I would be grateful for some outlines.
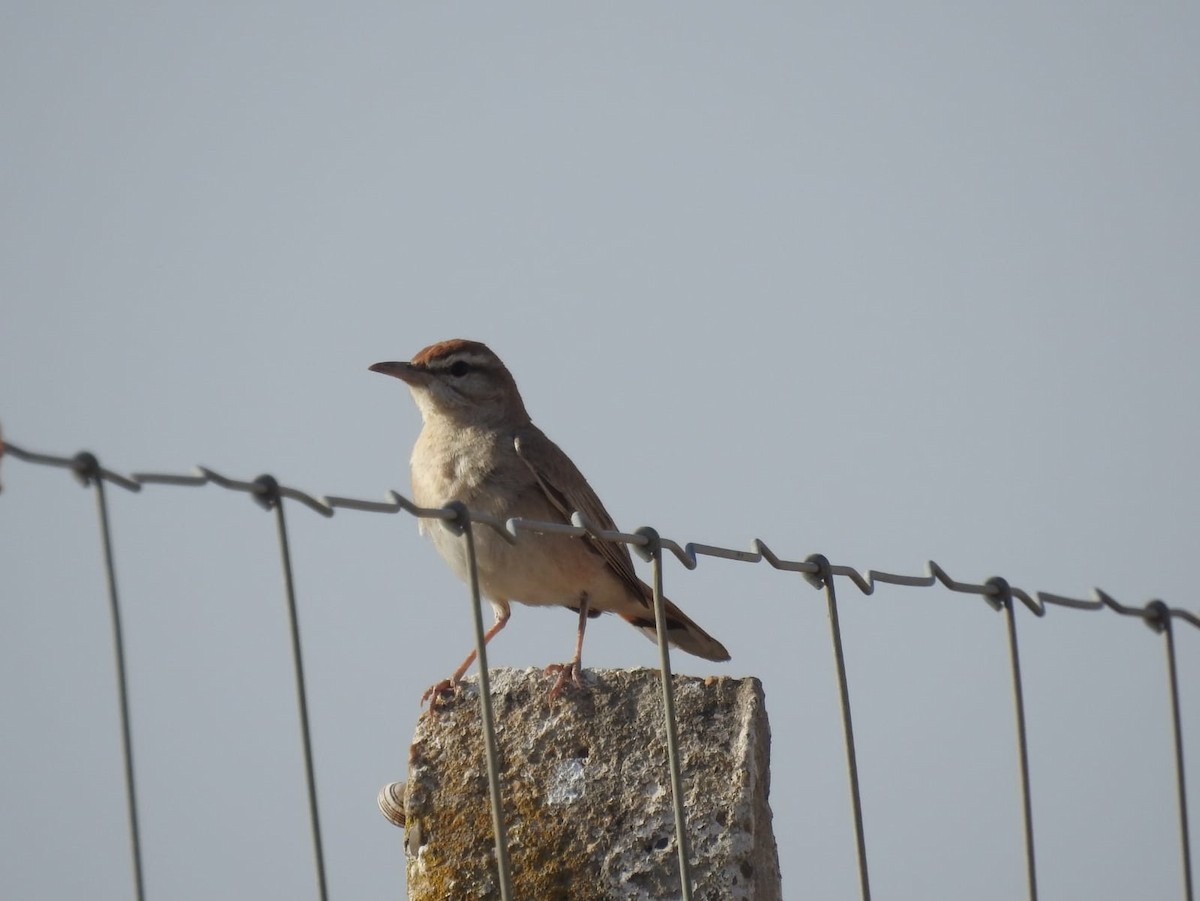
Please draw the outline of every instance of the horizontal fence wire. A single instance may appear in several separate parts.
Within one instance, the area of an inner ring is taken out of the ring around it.
[[[396,491],[388,491],[383,500],[313,494],[281,484],[268,475],[251,480],[234,479],[200,465],[187,473],[134,472],[126,475],[101,466],[94,454],[84,452],[68,457],[30,451],[0,439],[0,456],[9,455],[28,463],[71,470],[84,484],[104,482],[134,493],[149,485],[192,486],[210,485],[251,495],[268,509],[285,497],[324,517],[332,517],[337,510],[393,514],[403,512],[419,519],[440,520],[468,537],[467,554],[474,557],[468,522],[488,527],[510,544],[523,533],[556,534],[628,545],[655,564],[655,597],[661,597],[661,552],[668,551],[687,569],[696,569],[701,556],[756,564],[762,561],[777,570],[802,574],[813,586],[827,591],[833,623],[832,639],[841,695],[858,853],[862,898],[870,899],[860,799],[844,659],[832,588],[834,577],[846,578],[864,595],[872,595],[879,584],[915,587],[940,585],[951,591],[979,596],[995,610],[1005,610],[1017,719],[1018,754],[1022,793],[1029,898],[1037,898],[1022,686],[1012,603],[1019,600],[1034,616],[1043,617],[1049,607],[1083,610],[1106,610],[1138,620],[1166,637],[1183,870],[1184,898],[1193,898],[1178,684],[1172,626],[1180,622],[1200,629],[1200,614],[1156,599],[1140,606],[1123,603],[1096,587],[1088,599],[1022,589],[996,576],[983,582],[960,582],[932,559],[921,576],[832,564],[819,554],[800,561],[778,556],[762,539],[754,538],[749,550],[692,542],[681,544],[645,527],[633,533],[599,528],[584,515],[575,511],[567,523],[496,517],[455,504],[442,508],[423,508]],[[506,886],[509,878],[499,799],[498,776],[490,766],[489,781],[501,879]],[[681,791],[673,791],[683,896],[690,897],[691,889]],[[664,705],[669,737],[673,732],[673,704],[666,644],[662,641]],[[310,803],[316,831],[316,809],[301,676],[300,694],[309,772]],[[482,704],[484,725],[494,755],[494,732],[490,704]],[[669,749],[673,789],[679,789],[678,760],[673,748]],[[472,586],[473,602],[479,612],[478,586]],[[486,659],[481,642],[477,645],[481,662]],[[323,862],[318,861],[324,897]],[[313,838],[320,857],[319,831]],[[285,557],[285,574],[291,565]],[[132,780],[132,763],[126,762]]]
[[[1094,589],[1092,598],[1080,598],[1010,586],[1011,594],[1037,616],[1044,616],[1049,605],[1081,610],[1107,609],[1124,616],[1136,617],[1153,626],[1163,614],[1200,629],[1200,612],[1168,606],[1160,613],[1155,600],[1141,606],[1123,604],[1101,589]],[[472,509],[469,513],[470,521],[490,527],[510,544],[523,532],[584,537],[645,548],[651,543],[644,535],[599,528],[584,515],[575,511],[569,524],[518,518],[501,519]],[[930,560],[923,575],[899,574],[875,569],[859,570],[847,565],[830,565],[831,575],[849,578],[864,595],[872,595],[879,584],[927,588],[939,584],[951,591],[976,595],[993,602],[998,592],[992,585],[955,580],[940,564]],[[451,508],[422,508],[394,490],[386,492],[385,501],[327,495],[317,496],[288,486],[278,485],[279,495],[296,501],[324,517],[332,517],[337,509],[394,514],[402,511],[421,519],[456,520],[459,514]],[[683,544],[661,537],[661,548],[671,552],[689,571],[696,568],[702,556],[752,563],[766,562],[775,569],[818,576],[820,566],[806,560],[792,560],[779,557],[762,539],[752,539],[752,551],[693,542]],[[207,484],[261,496],[266,490],[260,483],[229,478],[207,467],[197,466],[189,473],[153,473],[135,472],[127,476],[99,466],[97,477],[135,493],[147,485],[203,486]],[[22,461],[83,472],[87,467],[86,460],[31,452],[5,441],[4,452]]]

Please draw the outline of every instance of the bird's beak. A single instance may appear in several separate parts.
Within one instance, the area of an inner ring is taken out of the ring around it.
[[[381,362],[370,366],[368,370],[401,379],[410,385],[422,384],[426,379],[423,371],[414,367],[408,362]]]

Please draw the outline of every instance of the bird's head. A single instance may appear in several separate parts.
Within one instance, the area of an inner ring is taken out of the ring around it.
[[[370,366],[369,370],[401,379],[408,385],[424,419],[428,421],[431,416],[443,416],[467,425],[524,424],[529,419],[514,379],[500,359],[484,343],[463,339],[450,339],[426,347],[407,362],[381,362]]]

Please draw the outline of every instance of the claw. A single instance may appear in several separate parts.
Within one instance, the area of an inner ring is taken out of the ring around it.
[[[423,694],[420,701],[422,707],[428,702],[431,712],[444,705],[446,701],[456,696],[459,692],[459,683],[449,679],[445,679],[427,689]]]
[[[549,664],[544,670],[544,675],[549,675],[556,672],[558,676],[548,695],[548,702],[552,704],[563,691],[569,679],[576,687],[583,688],[584,684],[581,677],[582,668],[577,662]]]

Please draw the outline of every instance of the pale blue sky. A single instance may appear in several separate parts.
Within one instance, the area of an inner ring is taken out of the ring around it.
[[[8,4],[0,17],[0,423],[16,443],[66,455],[87,447],[115,470],[185,470],[197,462],[245,479],[265,471],[310,492],[369,496],[407,487],[407,459],[420,419],[402,387],[365,369],[453,335],[486,340],[511,366],[535,420],[577,460],[622,527],[652,524],[672,539],[746,546],[759,536],[781,554],[917,573],[930,557],[966,581],[1002,575],[1020,587],[1083,595],[1096,585],[1133,604],[1156,597],[1195,610],[1200,297],[1200,12],[1191,4],[619,5],[187,4]],[[126,623],[149,898],[314,896],[273,521],[246,498],[215,489],[156,488],[111,496]],[[16,898],[130,897],[112,665],[92,499],[65,474],[4,460],[0,504],[1,881]],[[1011,899],[1024,890],[1004,620],[979,600],[936,590],[885,588],[867,599],[840,585],[875,897]],[[374,809],[375,790],[403,774],[420,691],[452,670],[471,642],[465,593],[409,519],[340,512],[332,521],[290,507],[331,898],[392,898],[403,891],[401,836]],[[1041,888],[1046,898],[1178,897],[1178,846],[1161,639],[1132,619],[1055,609],[1042,620],[1020,613]],[[762,677],[774,734],[773,805],[788,898],[855,898],[853,844],[823,598],[798,578],[747,565],[706,560],[695,573],[668,566],[667,592],[732,651],[725,666],[678,656],[677,670]],[[493,665],[539,666],[571,653],[572,615],[518,607],[492,653]],[[652,666],[655,648],[618,620],[589,628],[585,665]],[[1199,747],[1200,634],[1180,628],[1186,744]]]

